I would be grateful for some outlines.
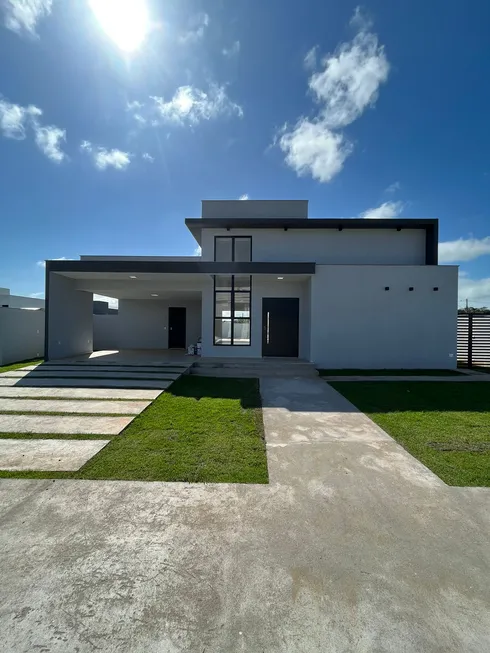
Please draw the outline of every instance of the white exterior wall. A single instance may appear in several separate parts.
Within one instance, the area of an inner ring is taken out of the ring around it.
[[[29,359],[42,358],[44,354],[45,314],[44,310],[26,310],[11,308],[0,308],[0,366]]]
[[[301,282],[288,281],[286,277],[281,281],[274,277],[261,276],[253,275],[252,279],[251,334],[251,346],[214,346],[213,341],[214,292],[212,277],[203,291],[202,314],[203,335],[202,350],[202,355],[210,357],[262,357],[262,298],[267,297],[290,297],[299,298],[300,303],[299,312],[300,317],[299,334],[299,358],[308,358],[309,352],[310,323],[308,310],[309,296],[309,281]]]
[[[319,368],[423,368],[432,369],[455,368],[457,363],[457,266],[335,266],[319,265],[312,279],[311,292],[311,345],[310,358]],[[415,287],[413,293],[408,290],[409,286]],[[440,288],[436,293],[432,287]],[[383,289],[389,285],[389,292]]]
[[[293,229],[286,231],[279,229],[233,229],[229,232],[225,229],[202,229],[202,260],[210,261],[214,260],[214,236],[252,236],[252,261],[257,262],[316,262],[320,264],[336,264],[417,265],[425,265],[425,229],[384,230],[380,229],[339,230],[331,229],[305,230]]]
[[[91,353],[93,349],[93,294],[77,289],[76,280],[51,272],[49,285],[48,328],[48,355],[51,360],[86,353]]]
[[[44,308],[45,304],[44,299],[21,296],[13,295],[10,294],[10,290],[6,288],[0,288],[0,308],[6,305],[10,308]]]
[[[196,343],[201,334],[201,302],[194,300],[126,300],[120,299],[119,304],[119,311],[117,315],[94,315],[94,349],[168,349],[168,307],[186,307],[186,346]]]

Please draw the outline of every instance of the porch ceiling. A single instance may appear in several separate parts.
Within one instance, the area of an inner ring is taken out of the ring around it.
[[[145,299],[154,301],[180,298],[190,300],[201,300],[202,290],[211,283],[211,276],[203,274],[144,273],[133,274],[112,272],[93,272],[67,271],[65,272],[51,272],[76,280],[76,289],[119,299]],[[278,280],[278,275],[256,275],[280,284],[283,278],[293,282],[300,282],[308,280],[311,275],[297,274],[281,276]]]
[[[177,298],[191,300],[200,299],[202,290],[206,283],[209,283],[209,278],[202,275],[193,275],[145,273],[136,275],[129,275],[125,273],[107,273],[69,272],[62,275],[75,279],[77,289],[120,299],[146,299],[154,301]]]

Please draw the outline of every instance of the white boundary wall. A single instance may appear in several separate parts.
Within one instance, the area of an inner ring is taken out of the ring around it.
[[[29,359],[40,358],[44,356],[45,310],[28,310],[16,308],[0,308],[0,366]]]

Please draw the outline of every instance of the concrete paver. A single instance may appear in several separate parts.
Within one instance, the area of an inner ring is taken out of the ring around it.
[[[0,439],[0,469],[14,471],[30,470],[43,471],[76,471],[107,444],[109,440],[58,440],[54,439],[42,440],[31,439],[27,440],[17,439]]]
[[[83,372],[91,371],[110,372],[113,374],[118,374],[121,372],[132,372],[153,373],[172,372],[177,374],[181,374],[186,371],[187,367],[181,366],[178,367],[169,365],[155,366],[124,366],[106,365],[108,366],[83,364],[73,365],[58,365],[46,363],[19,368],[20,371],[67,371],[85,371]]]
[[[125,415],[130,414],[137,415],[150,405],[150,401],[114,401],[92,400],[81,401],[77,400],[66,400],[60,399],[56,400],[42,399],[16,399],[0,398],[0,412],[50,412],[67,414],[72,413],[114,414]]]
[[[0,386],[0,397],[13,397],[40,398],[44,397],[66,399],[95,399],[128,400],[134,399],[145,400],[154,400],[161,394],[161,390],[124,389],[114,388],[88,388],[72,387],[68,388],[52,387],[27,387],[16,385],[12,387]]]
[[[87,434],[118,435],[135,417],[107,416],[70,416],[26,415],[0,415],[0,433],[39,433],[62,434]]]
[[[4,375],[0,375],[0,389],[3,387],[40,387],[57,388],[61,387],[88,388],[106,388],[147,389],[156,389],[163,390],[170,386],[172,381],[141,379],[125,379],[109,378],[105,379],[95,378],[38,378],[26,377],[22,378],[8,377]]]
[[[42,370],[27,371],[17,370],[2,373],[0,378],[27,378],[31,379],[46,378],[50,379],[53,378],[59,379],[64,378],[89,378],[106,380],[119,379],[176,380],[180,375],[180,373],[168,372],[143,372],[133,371],[120,373],[115,371],[109,372],[96,370],[90,371],[83,370],[73,371],[51,371],[43,368]]]
[[[270,485],[10,480],[0,481],[0,594],[3,647],[11,653],[26,653],[35,650],[119,653],[175,653],[182,651],[273,653],[483,653],[490,642],[490,605],[489,490],[474,488],[449,488],[322,381],[261,379]]]

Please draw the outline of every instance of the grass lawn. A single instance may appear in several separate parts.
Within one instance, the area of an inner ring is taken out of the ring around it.
[[[43,362],[43,359],[36,359],[32,360],[28,360],[4,366],[0,366],[0,373],[16,370],[20,368],[25,367],[31,365],[39,364]]]
[[[118,436],[114,436],[106,447],[76,472],[14,472],[0,471],[0,477],[101,479],[158,481],[253,483],[268,483],[268,474],[258,380],[254,379],[211,378],[192,376],[183,376],[161,395]]]
[[[332,382],[332,386],[354,404],[449,485],[466,486],[490,486],[490,387],[484,383],[391,382]]]
[[[413,369],[328,369],[318,369],[320,376],[408,376],[446,376],[461,375],[463,374],[455,370],[451,370],[445,369],[441,370]]]

